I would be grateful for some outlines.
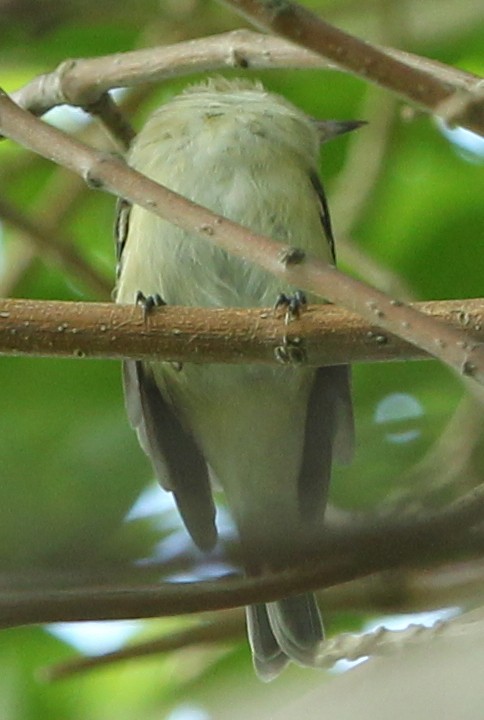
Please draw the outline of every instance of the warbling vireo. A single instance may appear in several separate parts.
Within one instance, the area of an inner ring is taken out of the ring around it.
[[[125,361],[124,366],[124,390],[129,418],[162,486],[172,492],[188,532],[201,549],[210,550],[217,540],[211,485],[216,480],[223,489],[239,533],[249,575],[285,568],[303,560],[308,547],[321,537],[333,454],[346,462],[352,453],[353,426],[348,367],[324,367],[209,364]],[[127,160],[136,170],[188,198],[255,231],[334,263],[334,247],[328,208],[317,172],[319,143],[360,123],[315,122],[286,100],[249,81],[219,78],[191,87],[154,112],[133,143]],[[294,293],[296,288],[281,287],[280,281],[253,263],[230,255],[206,240],[178,228],[142,208],[122,202],[118,218],[118,276],[116,300],[120,303],[134,303],[137,297],[161,297],[165,303],[184,306],[229,307],[272,306],[281,292]],[[290,659],[303,665],[315,666],[324,631],[314,595],[304,594],[247,609],[248,633],[257,674],[266,681],[276,676]],[[324,302],[321,298],[310,297],[311,302]]]

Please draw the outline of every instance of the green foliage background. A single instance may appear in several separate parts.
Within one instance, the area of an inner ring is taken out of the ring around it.
[[[165,527],[151,518],[126,521],[127,513],[151,479],[150,468],[125,418],[117,362],[22,359],[1,357],[0,370],[0,580],[6,589],[12,583],[46,586],[53,573],[76,575],[150,555],[175,519],[167,510]],[[387,148],[363,208],[348,232],[353,246],[381,270],[381,287],[389,287],[387,272],[393,273],[417,300],[483,296],[483,157],[453,145],[430,117],[416,115],[409,121],[403,104],[395,102],[381,137]],[[268,689],[254,679],[244,638],[214,651],[202,648],[120,665],[50,686],[38,681],[38,667],[70,657],[77,651],[40,628],[21,628],[0,634],[0,713],[3,720],[51,718],[196,718],[241,717],[249,697],[262,718],[322,681],[321,673],[294,668]],[[373,508],[394,498],[421,496],[436,488],[452,495],[469,485],[482,470],[482,436],[451,487],[440,488],[437,471],[424,476],[414,471],[444,431],[465,392],[460,380],[435,362],[358,366],[354,373],[358,450],[353,466],[335,469],[332,500],[343,508]],[[0,85],[11,91],[69,57],[99,55],[212,34],[243,25],[239,19],[215,2],[191,0],[104,2],[11,0],[0,4]],[[383,44],[394,45],[481,74],[484,70],[484,14],[477,1],[441,2],[437,13],[434,1],[389,0],[360,3],[340,0],[305,2],[339,26]],[[113,198],[82,188],[77,179],[8,142],[0,143],[0,184],[2,197],[31,217],[51,217],[60,198],[73,195],[58,225],[111,284],[114,264],[112,238]],[[358,118],[369,111],[372,123],[389,100],[388,95],[340,73],[277,71],[253,74],[316,117]],[[13,226],[3,222],[0,243],[0,295],[94,301],[96,297]],[[338,185],[357,139],[347,137],[324,148],[322,171],[329,193],[338,191],[335,231],[344,220],[344,188]],[[422,414],[376,423],[376,411],[386,396],[404,392],[419,403]],[[150,109],[192,80],[184,78],[147,91],[132,119],[137,127]],[[139,622],[138,636],[145,637],[183,625],[184,621]],[[332,615],[328,620],[329,632],[357,626],[364,617]],[[342,250],[344,269],[366,278],[365,272]],[[391,442],[391,434],[411,432],[410,442]],[[105,146],[104,135],[90,131],[92,143]],[[190,706],[204,709],[205,715],[189,715]],[[376,149],[368,146],[367,160]]]

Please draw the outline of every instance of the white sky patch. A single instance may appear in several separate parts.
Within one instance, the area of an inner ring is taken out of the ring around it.
[[[328,671],[332,674],[340,674],[352,669],[359,665],[368,661],[370,657],[366,656],[352,661],[347,660],[343,659],[337,661]]]
[[[174,508],[174,501],[170,494],[162,489],[156,482],[149,485],[146,489],[142,491],[126,516],[126,520],[132,520],[150,517]]]
[[[450,607],[437,610],[419,613],[391,615],[369,621],[364,627],[364,633],[373,632],[380,628],[396,631],[407,629],[410,625],[419,625],[430,628],[440,621],[449,620],[460,614],[460,609],[456,607]]]
[[[92,117],[81,108],[68,105],[60,105],[51,109],[44,115],[44,119],[50,124],[69,133],[74,132],[89,122]],[[119,102],[126,93],[126,89],[116,89],[109,92],[115,101]]]
[[[374,420],[376,424],[383,425],[388,424],[388,430],[385,436],[387,441],[393,444],[404,444],[418,439],[422,433],[417,423],[424,415],[424,409],[421,403],[415,396],[404,393],[392,393],[385,397],[377,404],[374,415]],[[409,427],[396,430],[391,430],[391,424],[404,422],[411,423]]]
[[[44,119],[50,124],[59,129],[61,129],[67,132],[74,132],[89,122],[90,116],[81,109],[67,105],[63,105],[52,108],[44,115]]]
[[[461,127],[453,128],[447,127],[443,121],[437,118],[437,125],[441,132],[460,153],[461,157],[466,160],[478,164],[484,162],[484,138],[471,131]]]
[[[135,621],[110,621],[100,622],[58,623],[49,625],[45,628],[53,635],[59,638],[84,654],[96,655],[114,651],[124,646],[125,642],[139,630],[139,624]]]
[[[172,494],[162,489],[158,483],[153,483],[142,491],[127,514],[125,519],[129,521],[148,517],[152,517],[173,510],[174,512],[174,522],[170,524],[174,528],[183,528],[186,533],[182,521],[179,515]],[[221,535],[231,534],[235,534],[235,525],[228,510],[223,506],[218,505],[217,508],[217,527]]]
[[[391,631],[402,631],[413,625],[417,625],[430,628],[440,621],[450,620],[460,614],[460,610],[457,606],[438,610],[419,613],[390,615],[380,618],[376,618],[366,623],[363,628],[362,634],[369,634],[374,632],[379,629],[384,628]],[[331,669],[331,673],[339,674],[351,669],[369,660],[369,656],[364,656],[354,661],[342,660],[337,661]]]
[[[210,720],[211,716],[206,711],[199,707],[189,704],[183,704],[174,709],[166,718],[166,720]]]

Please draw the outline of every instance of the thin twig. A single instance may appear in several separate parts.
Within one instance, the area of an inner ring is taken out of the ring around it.
[[[338,229],[337,255],[339,261],[357,271],[360,277],[382,291],[395,295],[402,299],[411,299],[411,292],[399,275],[376,260],[351,239],[353,230],[364,213],[381,174],[394,121],[396,104],[394,98],[370,87],[359,115],[369,121],[364,133],[355,133],[350,137],[345,165],[333,184],[330,201],[332,216]]]
[[[32,244],[19,238],[19,242],[10,243],[5,251],[6,257],[5,267],[0,275],[0,297],[8,297],[13,295],[18,285],[22,280],[31,268],[38,256]]]
[[[91,187],[104,190],[126,198],[185,230],[189,231],[237,256],[256,263],[281,280],[285,286],[293,286],[316,294],[361,315],[365,319],[423,349],[464,375],[484,384],[484,347],[469,339],[465,331],[437,321],[367,285],[340,272],[333,266],[319,260],[303,258],[299,264],[285,262],[283,258],[291,255],[293,248],[257,234],[184,198],[147,178],[126,165],[121,159],[97,152],[63,132],[39,120],[13,103],[5,93],[0,93],[0,129],[4,134],[40,154],[80,174]]]
[[[350,234],[364,213],[382,173],[395,119],[396,105],[395,99],[373,88],[369,87],[362,107],[358,114],[368,122],[364,133],[353,133],[349,138],[344,167],[332,184],[331,201],[331,213],[340,235]],[[342,244],[338,239],[338,250]]]
[[[439,74],[426,72],[425,63],[411,64],[371,44],[353,36],[325,22],[314,13],[294,2],[287,0],[220,0],[253,22],[257,26],[274,32],[316,52],[350,72],[366,80],[390,90],[412,102],[421,108],[441,116],[448,122],[461,125],[484,136],[484,92],[481,79],[477,79],[472,90],[464,89],[457,91],[448,74],[448,80],[442,81]]]
[[[408,613],[427,611],[463,604],[476,605],[484,596],[484,561],[481,556],[474,560],[453,562],[436,567],[428,566],[385,571],[320,591],[318,595],[325,616],[345,612],[365,614]]]
[[[245,632],[244,614],[238,610],[233,610],[220,613],[210,621],[205,621],[162,636],[156,639],[125,646],[122,649],[101,655],[88,657],[77,657],[62,663],[41,670],[41,678],[50,681],[62,679],[106,665],[112,665],[132,659],[165,653],[187,647],[205,645],[219,645],[226,642],[231,643],[235,640],[242,638]]]
[[[331,305],[309,306],[298,319],[286,325],[282,316],[270,308],[201,308],[170,306],[152,310],[148,323],[137,305],[125,306],[109,304],[6,299],[0,301],[0,354],[78,358],[95,358],[114,359],[129,358],[186,362],[277,363],[277,350],[283,342],[295,342],[304,352],[307,364],[315,366],[347,363],[418,359],[431,359],[426,352],[394,336],[382,334],[377,328],[366,323],[358,316]],[[413,306],[442,322],[467,329],[469,342],[484,341],[484,299],[418,303]]]
[[[407,301],[411,300],[414,296],[408,284],[398,273],[378,260],[357,243],[353,238],[338,233],[338,245],[337,250],[339,263],[350,269],[371,285],[386,293]]]
[[[451,488],[455,491],[460,487],[462,491],[471,484],[474,476],[480,471],[472,460],[482,442],[483,432],[483,400],[468,394],[463,396],[446,425],[424,456],[401,477],[401,486],[412,489],[412,501],[427,502]],[[386,506],[396,505],[395,500],[391,494],[385,501]]]
[[[16,208],[4,198],[0,196],[0,218],[21,232],[35,245],[40,249],[43,255],[49,256],[66,271],[81,281],[94,292],[95,296],[101,299],[109,299],[111,295],[111,287],[109,281],[105,278],[79,254],[73,243],[70,239],[61,236],[57,228],[36,217],[35,221]]]
[[[96,101],[83,108],[102,123],[110,136],[116,140],[121,151],[126,151],[130,145],[135,136],[134,130],[110,95],[107,92]]]

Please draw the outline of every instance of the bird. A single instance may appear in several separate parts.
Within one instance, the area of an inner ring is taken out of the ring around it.
[[[173,494],[179,513],[194,543],[203,551],[211,551],[218,539],[213,489],[221,486],[239,535],[247,575],[254,576],[299,565],[322,535],[333,459],[349,463],[354,447],[354,427],[349,366],[342,365],[314,368],[301,363],[237,364],[124,360],[123,379],[127,415],[162,487]],[[127,162],[134,169],[183,196],[258,233],[334,265],[334,240],[327,200],[318,173],[320,143],[361,125],[358,121],[316,121],[281,95],[270,92],[258,81],[215,77],[192,85],[160,106],[147,120],[128,151]],[[116,220],[117,266],[116,303],[142,303],[147,311],[156,304],[196,307],[269,307],[284,301],[296,314],[304,301],[324,303],[324,298],[300,293],[294,286],[281,288],[281,281],[248,259],[233,256],[203,237],[177,227],[137,205],[121,199]],[[304,593],[246,608],[248,637],[256,673],[264,682],[274,679],[290,661],[314,668],[325,635],[321,615],[314,594]]]

